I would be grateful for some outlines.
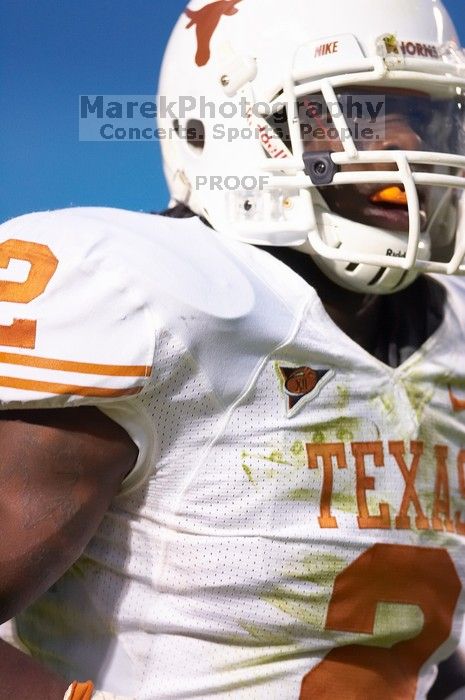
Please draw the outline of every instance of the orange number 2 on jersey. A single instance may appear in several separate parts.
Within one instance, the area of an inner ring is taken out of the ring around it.
[[[50,281],[58,265],[57,259],[46,245],[14,239],[10,239],[0,244],[0,268],[7,269],[12,260],[27,261],[31,266],[26,280],[22,282],[8,281],[0,281],[0,302],[28,303],[42,294]],[[13,324],[6,326],[0,325],[0,345],[34,349],[36,340],[36,320],[14,319]]]
[[[424,619],[423,627],[416,637],[398,642],[388,649],[359,644],[353,644],[332,649],[323,660],[303,678],[299,700],[333,700],[341,698],[345,700],[360,700],[360,698],[410,700],[415,698],[418,675],[422,666],[449,637],[455,608],[462,586],[447,550],[398,545],[376,544],[362,554],[336,577],[326,619],[326,629],[373,635],[377,605],[381,602],[420,606]]]

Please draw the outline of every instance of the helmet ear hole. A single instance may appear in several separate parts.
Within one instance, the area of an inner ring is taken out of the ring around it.
[[[200,155],[203,151],[205,144],[205,127],[202,121],[195,119],[189,119],[186,124],[186,139],[189,146],[196,154]]]

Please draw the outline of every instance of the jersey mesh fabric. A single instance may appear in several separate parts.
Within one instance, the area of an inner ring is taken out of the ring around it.
[[[207,280],[212,259],[220,281],[224,253],[235,269],[223,268],[248,292],[226,303],[233,290],[213,285],[208,294],[222,297],[224,304],[191,309],[196,277],[185,280],[174,305],[171,294],[145,288],[159,328],[152,384],[132,400],[152,422],[157,445],[145,483],[116,499],[82,558],[47,594],[20,617],[21,636],[35,652],[69,678],[92,677],[97,687],[141,700],[220,697],[244,700],[297,698],[307,673],[321,671],[329,655],[355,644],[360,664],[346,662],[327,693],[342,697],[336,682],[354,683],[368,649],[380,661],[368,683],[369,692],[397,662],[395,645],[410,641],[403,657],[420,699],[426,696],[437,661],[450,653],[462,625],[463,601],[455,592],[455,575],[465,580],[461,515],[465,508],[460,479],[465,430],[462,412],[452,410],[450,390],[459,395],[465,379],[458,354],[463,344],[463,282],[447,283],[448,301],[444,322],[433,337],[395,371],[362,351],[330,321],[312,290],[266,253],[217,241],[210,261],[194,257],[208,235],[189,221],[182,224],[193,243],[188,252]],[[421,444],[416,489],[428,526],[416,527],[414,506],[409,503],[407,527],[396,527],[406,485],[393,444],[401,444],[406,465],[412,467],[412,442]],[[307,368],[319,373],[318,391],[301,391],[291,412],[284,370]],[[345,598],[351,627],[326,624],[337,581],[341,576],[356,588]],[[423,668],[408,665],[424,628],[433,641]],[[332,462],[332,480],[325,479],[321,450],[337,445],[344,460]],[[376,599],[377,588],[402,576],[397,592],[406,598]],[[372,630],[362,632],[353,622],[363,619],[372,592],[376,603]],[[324,488],[333,526],[324,521]],[[383,560],[390,561],[394,552],[398,564],[384,573]],[[359,573],[367,554],[372,566]],[[389,509],[381,527],[376,517],[385,511]],[[178,257],[187,254],[183,242]],[[425,562],[437,562],[425,572]]]

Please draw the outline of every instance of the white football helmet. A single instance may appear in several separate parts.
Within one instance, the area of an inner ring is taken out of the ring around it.
[[[175,26],[164,57],[159,86],[158,118],[164,166],[173,202],[183,202],[220,232],[252,244],[295,247],[309,253],[328,276],[346,288],[361,292],[389,293],[409,285],[420,271],[464,273],[465,237],[462,190],[465,186],[465,157],[463,122],[465,78],[465,55],[460,48],[454,27],[440,0],[334,0],[322,4],[303,0],[192,0]],[[330,187],[364,189],[373,217],[350,217],[327,202]],[[373,141],[353,133],[371,122],[366,114],[349,112],[347,98],[369,99],[384,116],[373,120]],[[392,125],[388,143],[384,137],[390,109],[408,112],[406,119],[415,121],[415,141],[395,137],[402,132]],[[304,139],[305,128],[315,135],[318,124],[323,126],[319,139]],[[429,216],[422,211],[424,192],[429,192]],[[320,106],[318,122],[312,123],[318,112],[307,110]]]

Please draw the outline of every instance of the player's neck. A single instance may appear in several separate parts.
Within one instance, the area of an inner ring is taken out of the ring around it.
[[[303,278],[317,291],[326,311],[335,324],[348,336],[367,351],[372,352],[379,330],[381,307],[381,298],[376,295],[366,295],[346,290],[329,280],[313,262],[309,256],[288,248],[274,248],[269,247],[265,249],[290,267]]]

